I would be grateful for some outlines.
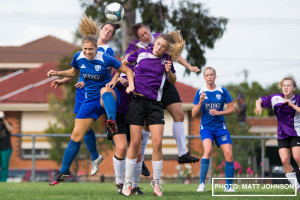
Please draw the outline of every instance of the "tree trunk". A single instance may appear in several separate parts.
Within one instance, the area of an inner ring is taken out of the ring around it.
[[[126,17],[122,22],[121,27],[122,25],[122,55],[125,55],[125,52],[128,47],[128,45],[131,41],[135,39],[135,37],[133,33],[131,31],[131,26],[135,24],[136,15],[136,11],[135,8],[132,7],[132,0],[128,0],[123,5],[126,12]]]

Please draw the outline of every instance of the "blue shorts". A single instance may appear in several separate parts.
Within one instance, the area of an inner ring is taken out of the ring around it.
[[[220,145],[227,144],[227,143],[232,144],[230,135],[228,130],[227,129],[219,130],[201,129],[200,132],[201,139],[202,143],[205,139],[211,139],[213,143],[215,140],[216,145],[219,147]]]
[[[77,114],[76,119],[80,119],[93,118],[96,120],[103,114],[105,113],[105,109],[102,106],[101,107],[99,95],[98,97],[90,98],[85,98]],[[114,89],[117,98],[116,107],[117,107],[120,101],[120,98],[119,93],[117,89]]]
[[[77,114],[85,98],[85,89],[84,87],[80,89],[78,88],[76,89],[75,100],[75,104],[73,113]]]

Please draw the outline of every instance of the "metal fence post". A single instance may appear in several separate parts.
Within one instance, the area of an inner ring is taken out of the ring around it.
[[[36,155],[35,149],[35,145],[36,137],[34,134],[32,137],[32,168],[31,181],[34,182],[35,180],[35,153]]]
[[[213,183],[212,182],[212,155],[209,161],[209,184]]]
[[[264,160],[265,154],[264,150],[265,151],[264,147],[264,143],[265,139],[264,138],[264,133],[262,133],[261,146],[261,163],[262,161],[261,166],[261,178],[264,178],[265,174],[264,173]],[[262,184],[264,183],[264,179],[262,179]]]

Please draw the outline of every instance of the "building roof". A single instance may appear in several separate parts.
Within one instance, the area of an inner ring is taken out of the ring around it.
[[[73,53],[73,51],[79,48],[79,47],[75,45],[62,40],[53,36],[49,35],[44,37],[25,44],[20,46],[0,46],[0,64],[3,63],[7,64],[12,63],[39,63],[58,62],[61,57],[65,55],[69,55]]]
[[[16,75],[6,79],[5,77],[0,80],[0,104],[9,103],[26,103],[24,104],[33,103],[47,103],[47,96],[52,93],[59,97],[63,97],[63,91],[59,88],[55,89],[50,87],[50,82],[57,77],[52,77],[50,78],[46,76],[47,72],[51,69],[56,69],[57,63],[48,63],[37,68],[26,71],[21,72],[16,74]]]
[[[193,103],[195,95],[195,94],[198,89],[194,88],[190,86],[180,82],[176,82],[175,85],[175,86],[177,89],[182,101],[182,103]]]

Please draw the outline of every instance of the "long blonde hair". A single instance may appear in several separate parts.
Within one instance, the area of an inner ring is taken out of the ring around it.
[[[158,36],[155,40],[159,39],[157,38],[162,38],[168,42],[168,48],[167,53],[171,56],[171,60],[176,62],[181,55],[183,49],[185,44],[185,42],[180,35],[180,31],[174,31],[167,34],[162,34]]]
[[[97,46],[97,42],[99,30],[97,23],[90,17],[86,17],[88,16],[84,13],[83,17],[82,17],[80,22],[79,25],[79,30],[83,37],[82,42],[82,44],[87,42],[91,42],[96,46]]]
[[[169,42],[168,47],[168,53],[171,57],[172,61],[177,61],[179,57],[180,57],[185,44],[185,42],[181,36],[180,35],[180,30],[176,30],[178,31],[173,31],[167,34],[170,36],[171,36],[174,41],[175,42]]]

